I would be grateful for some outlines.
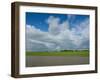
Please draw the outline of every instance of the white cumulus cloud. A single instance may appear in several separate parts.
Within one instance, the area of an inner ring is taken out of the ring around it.
[[[61,23],[60,22],[60,18],[54,17],[55,16],[51,16],[45,21],[47,22],[49,26],[48,28],[48,32],[45,32],[39,29],[38,30],[35,26],[27,25],[26,26],[26,50],[29,51],[52,51],[56,50],[60,51],[58,50],[73,49],[88,49],[89,47],[89,19],[84,20],[84,21],[79,24],[75,25],[77,27],[70,28],[69,23],[70,22],[66,20]],[[69,18],[71,17],[70,15]]]

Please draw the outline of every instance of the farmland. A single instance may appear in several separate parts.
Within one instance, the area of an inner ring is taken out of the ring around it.
[[[44,52],[26,52],[26,56],[75,56],[88,57],[89,55],[89,50],[64,50],[60,51],[58,53],[58,51]]]
[[[43,66],[47,66],[62,65],[76,65],[85,64],[89,64],[89,50],[62,50],[64,51],[61,51],[57,52],[59,51],[45,52],[26,52],[26,67],[30,67]]]

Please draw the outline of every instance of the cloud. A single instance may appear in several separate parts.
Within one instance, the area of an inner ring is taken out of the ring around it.
[[[45,21],[47,22],[49,26],[48,28],[48,32],[45,32],[39,29],[38,29],[34,26],[30,25],[26,25],[26,50],[29,51],[53,51],[58,50],[73,49],[88,49],[89,47],[89,19],[87,19],[76,25],[74,26],[76,27],[70,28],[69,23],[69,22],[70,21],[66,20],[61,23],[60,22],[60,18],[54,17],[55,16],[51,16]]]
[[[76,16],[73,14],[69,14],[67,15],[68,19],[69,20],[74,20]]]
[[[48,28],[49,33],[55,35],[59,34],[60,29],[58,28],[60,28],[59,24],[60,20],[59,18],[56,18],[52,16],[50,16],[47,21],[47,22],[49,25],[49,30]]]

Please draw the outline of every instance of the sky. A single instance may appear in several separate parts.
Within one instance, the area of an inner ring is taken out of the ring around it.
[[[85,15],[69,14],[60,14],[44,13],[38,13],[30,12],[26,12],[26,40],[25,38],[26,42],[26,51],[55,51],[59,50],[57,51],[64,50],[71,50],[75,49],[73,50],[82,49],[89,49],[89,15]]]

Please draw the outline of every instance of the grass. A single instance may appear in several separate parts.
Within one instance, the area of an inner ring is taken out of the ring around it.
[[[58,51],[50,52],[26,52],[26,56],[77,56],[88,57],[89,55],[89,50],[63,50],[65,51],[61,51],[57,52]]]

